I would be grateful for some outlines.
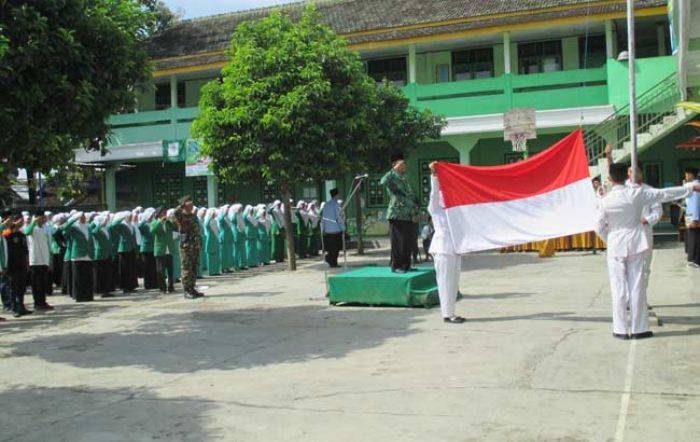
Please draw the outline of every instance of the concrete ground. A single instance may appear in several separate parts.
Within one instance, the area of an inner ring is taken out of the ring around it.
[[[700,271],[684,267],[681,247],[667,242],[656,251],[650,293],[655,315],[653,340],[624,342],[611,338],[610,301],[604,254],[570,253],[543,260],[531,254],[481,254],[464,258],[461,286],[464,297],[457,310],[469,320],[463,325],[443,324],[438,309],[331,307],[322,299],[324,280],[319,262],[306,264],[293,275],[274,266],[253,272],[205,280],[207,299],[186,302],[181,296],[146,293],[76,305],[61,297],[52,297],[56,312],[0,323],[0,441],[192,441],[215,440],[367,441],[566,440],[691,441],[700,438]],[[351,264],[387,261],[386,251],[377,251]]]

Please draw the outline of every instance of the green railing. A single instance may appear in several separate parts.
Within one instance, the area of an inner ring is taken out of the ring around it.
[[[662,124],[664,117],[675,113],[675,106],[680,99],[677,73],[669,75],[637,97],[637,134],[648,132],[653,125]],[[631,140],[630,132],[629,103],[617,110],[607,118],[596,126],[585,131],[584,139],[590,165],[594,165],[605,156],[605,145],[610,144],[614,150],[623,148],[625,143]]]

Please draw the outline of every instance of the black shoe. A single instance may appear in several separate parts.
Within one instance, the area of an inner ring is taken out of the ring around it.
[[[201,292],[195,290],[192,294],[193,294],[195,298],[201,298],[206,296]]]
[[[403,269],[392,269],[392,273],[406,274],[407,272],[407,270]]]
[[[168,287],[167,292],[168,293],[173,293],[175,292],[175,288],[173,287]]]
[[[43,312],[55,310],[56,309],[48,304],[43,304],[45,305],[41,305],[35,306],[35,311],[39,312]]]
[[[32,310],[29,310],[25,308],[24,307],[21,311],[20,309],[20,314],[24,316],[25,315],[30,315],[34,313]]]
[[[456,317],[447,318],[443,318],[443,321],[447,323],[460,324],[465,322],[466,320],[465,318],[458,316],[454,316]]]
[[[0,322],[4,322],[7,320],[5,318],[1,317],[0,318]]]
[[[196,295],[192,293],[185,293],[184,296],[185,299],[191,300],[196,299]]]
[[[415,272],[419,271],[419,269],[414,267],[411,267],[406,271],[411,272]]]
[[[619,339],[623,340],[627,340],[630,339],[628,334],[613,333],[613,337]]]
[[[23,316],[21,312],[13,312],[13,316],[14,318],[18,318],[22,316]]]
[[[648,332],[636,333],[631,334],[631,339],[637,340],[640,339],[644,339],[653,337],[653,332],[651,331],[646,331]]]
[[[111,298],[116,296],[115,294],[111,293],[103,293],[102,295],[101,293],[101,298]]]

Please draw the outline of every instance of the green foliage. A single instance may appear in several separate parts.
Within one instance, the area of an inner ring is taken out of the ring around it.
[[[215,172],[222,180],[234,183],[264,181],[288,188],[299,182],[337,177],[348,172],[359,169],[398,148],[412,148],[426,136],[439,136],[440,120],[410,107],[400,90],[388,85],[377,88],[373,80],[365,74],[362,62],[357,54],[348,50],[345,40],[340,38],[329,28],[320,24],[315,9],[308,7],[297,22],[278,12],[258,21],[243,22],[235,31],[227,54],[230,59],[222,71],[222,79],[205,85],[200,102],[200,114],[192,126],[192,134],[202,141],[204,153],[211,156]]]
[[[148,31],[150,35],[161,31],[169,27],[180,18],[177,14],[173,13],[162,0],[139,0],[139,1],[147,11],[151,13],[151,22]]]
[[[22,167],[46,173],[72,160],[72,150],[79,147],[95,148],[108,137],[107,117],[134,106],[134,85],[150,79],[150,65],[142,42],[152,30],[154,18],[138,0],[46,0],[29,2],[22,0],[3,0],[0,10],[0,26],[7,45],[0,67],[0,83],[3,89],[0,98],[0,157],[14,167]]]
[[[83,167],[73,164],[70,164],[56,169],[48,180],[48,187],[55,189],[57,198],[62,202],[70,200],[80,200],[88,195],[88,188],[90,180],[94,177],[94,170],[87,167]]]

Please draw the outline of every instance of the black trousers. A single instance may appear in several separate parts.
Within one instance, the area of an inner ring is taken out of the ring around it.
[[[324,234],[324,247],[326,251],[325,261],[332,267],[338,267],[338,261],[339,253],[342,249],[342,233],[334,233],[332,234]]]
[[[119,260],[119,256],[118,254],[109,259],[109,267],[111,272],[110,287],[110,291],[114,291],[119,286],[120,282]]]
[[[13,312],[21,312],[25,310],[24,301],[24,296],[26,288],[26,283],[28,278],[25,270],[21,272],[13,273],[8,274],[10,290],[10,307]]]
[[[63,258],[65,250],[57,254],[52,254],[51,271],[51,276],[52,284],[54,284],[58,287],[61,286],[62,281],[63,267]]]
[[[11,304],[10,285],[9,278],[5,273],[0,276],[0,300],[1,298],[3,308],[7,310],[11,310]]]
[[[94,294],[92,261],[72,261],[72,297],[78,302],[92,301],[94,298]]]
[[[688,228],[686,231],[686,246],[687,258],[688,262],[693,262],[700,265],[700,228],[693,228],[695,229]]]
[[[93,261],[93,269],[94,291],[95,293],[106,294],[110,293],[113,289],[112,274],[112,259],[106,259],[104,260],[99,260]]]
[[[136,256],[134,251],[129,252],[123,252],[119,253],[120,288],[124,291],[130,291],[136,289],[138,286],[138,282],[136,272]]]
[[[174,279],[173,260],[172,255],[168,255],[155,257],[157,286],[161,292],[166,292],[169,288],[170,292],[174,290]],[[166,283],[166,276],[167,278],[167,286]]]
[[[410,221],[390,220],[391,259],[391,266],[392,270],[409,270],[411,266],[411,256],[416,244],[416,237],[417,233],[414,223]]]
[[[62,266],[61,289],[61,293],[65,295],[68,294],[72,294],[72,262],[64,260]]]
[[[46,306],[46,297],[52,293],[52,283],[50,276],[49,266],[30,266],[30,283],[35,307],[40,306]]]
[[[153,252],[142,252],[141,255],[143,262],[143,270],[144,288],[148,290],[158,288],[156,264]]]

